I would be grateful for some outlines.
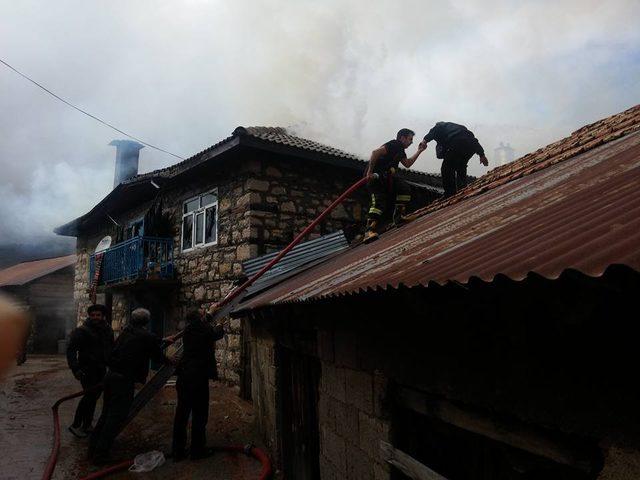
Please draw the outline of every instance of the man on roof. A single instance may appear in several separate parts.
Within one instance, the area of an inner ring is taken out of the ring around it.
[[[411,199],[410,186],[396,175],[400,162],[407,168],[411,167],[426,147],[425,143],[421,142],[415,154],[408,158],[404,150],[412,144],[415,133],[411,129],[404,128],[399,130],[395,139],[387,142],[372,152],[366,171],[366,175],[377,173],[379,178],[370,179],[368,186],[371,196],[371,202],[367,217],[367,222],[364,240],[365,244],[378,238],[378,229],[381,218],[387,206],[387,202],[394,201],[393,223],[399,225],[406,221],[405,213],[407,206]]]
[[[441,170],[445,198],[450,197],[467,185],[467,163],[474,154],[479,155],[481,164],[488,167],[488,161],[481,145],[472,132],[462,125],[450,122],[438,122],[425,136],[423,141],[425,145],[432,140],[436,140],[436,157],[443,160]]]

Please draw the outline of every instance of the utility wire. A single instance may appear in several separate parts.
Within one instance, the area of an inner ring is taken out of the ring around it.
[[[173,156],[181,160],[185,159],[180,156],[156,146],[148,143],[134,136],[119,129],[113,125],[78,107],[67,101],[37,82],[15,68],[2,59],[0,57],[0,62],[13,71],[25,79],[32,83],[63,103],[84,114],[106,126],[144,145],[159,151]]]

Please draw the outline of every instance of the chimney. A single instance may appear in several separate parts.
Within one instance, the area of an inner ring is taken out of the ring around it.
[[[137,142],[129,140],[114,140],[108,145],[116,147],[116,158],[114,182],[114,188],[124,181],[138,175],[139,155],[139,150],[145,146]]]

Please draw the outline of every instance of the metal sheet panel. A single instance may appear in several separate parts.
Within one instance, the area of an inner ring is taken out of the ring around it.
[[[491,172],[451,199],[425,208],[414,222],[386,233],[372,244],[358,246],[259,295],[242,305],[241,310],[287,302],[296,302],[389,287],[427,285],[432,281],[441,284],[451,281],[466,283],[472,276],[490,282],[498,275],[505,275],[515,280],[523,279],[531,272],[550,278],[556,278],[567,269],[574,269],[592,276],[600,276],[611,264],[623,264],[640,271],[640,131],[640,105],[627,111],[577,131],[571,137]]]
[[[20,263],[2,270],[0,270],[0,287],[5,286],[10,286],[23,285],[41,277],[61,269],[75,264],[76,260],[76,254],[65,256]]]
[[[325,258],[347,249],[349,244],[342,230],[300,244],[295,247],[248,289],[248,294],[253,294],[288,277]],[[280,252],[275,252],[254,259],[243,262],[243,268],[246,275],[251,277],[269,263]]]

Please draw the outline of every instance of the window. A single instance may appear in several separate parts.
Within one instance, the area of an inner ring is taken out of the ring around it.
[[[133,238],[144,235],[144,219],[140,219],[129,223],[125,231],[125,240]]]
[[[182,228],[182,251],[189,250],[193,248],[205,246],[217,243],[217,209],[218,205],[217,194],[217,190],[214,190],[185,201],[183,205]]]

